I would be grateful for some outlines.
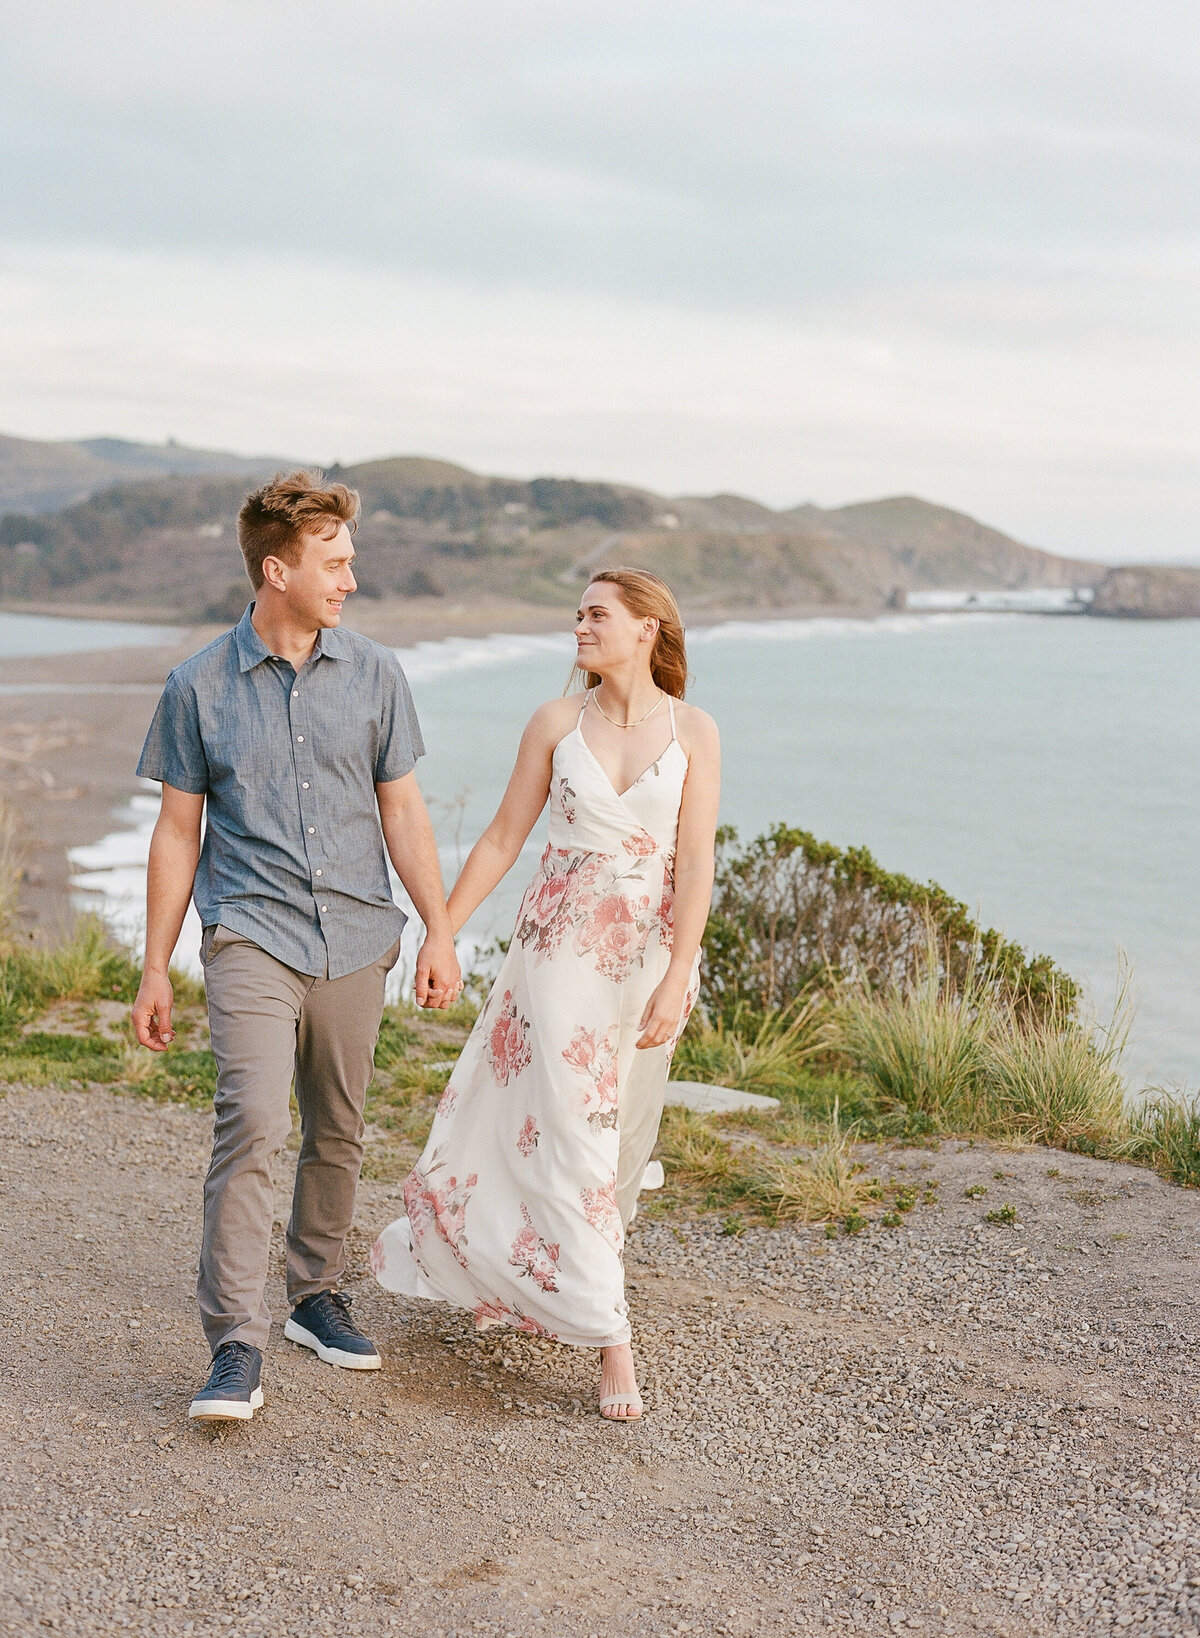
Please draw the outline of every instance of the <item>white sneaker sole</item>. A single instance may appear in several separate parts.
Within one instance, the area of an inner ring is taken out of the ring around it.
[[[313,1350],[323,1362],[350,1370],[379,1370],[383,1361],[378,1354],[366,1355],[353,1354],[324,1344],[312,1333],[289,1317],[283,1330],[285,1338]]]
[[[251,1392],[249,1403],[245,1401],[194,1400],[189,1410],[189,1419],[218,1420],[250,1420],[258,1409],[262,1408],[264,1401],[262,1388],[257,1388]]]

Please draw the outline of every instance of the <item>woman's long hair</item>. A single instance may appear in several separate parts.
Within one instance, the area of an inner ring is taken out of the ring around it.
[[[650,663],[652,679],[665,693],[679,699],[684,698],[688,677],[684,627],[675,597],[664,580],[649,571],[637,568],[620,567],[598,571],[589,577],[589,584],[600,583],[613,585],[626,608],[637,618],[654,617],[659,623]],[[577,666],[576,672],[584,677],[588,689],[599,686],[602,677],[592,672],[583,673]]]

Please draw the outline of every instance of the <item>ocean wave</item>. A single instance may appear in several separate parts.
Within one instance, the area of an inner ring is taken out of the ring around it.
[[[784,642],[923,634],[934,629],[963,624],[964,616],[956,611],[886,615],[875,618],[851,617],[814,617],[791,619],[726,620],[714,625],[688,628],[688,641],[692,644],[750,640]],[[421,682],[450,674],[513,664],[544,655],[561,657],[569,664],[575,644],[569,632],[532,634],[497,633],[481,638],[460,637],[426,641],[395,650],[410,679]],[[1024,619],[1022,615],[977,613],[970,616],[972,626]]]
[[[496,633],[483,638],[448,638],[437,641],[424,641],[410,647],[395,650],[409,678],[422,682],[448,674],[514,663],[539,655],[561,655],[569,664],[575,645],[569,633],[531,634]]]
[[[934,629],[964,625],[964,615],[956,613],[900,613],[872,618],[850,617],[812,617],[791,619],[732,620],[688,631],[688,644],[738,640],[781,641],[793,642],[827,638],[877,637],[922,634]],[[1022,619],[1021,615],[976,613],[970,616],[970,626]]]

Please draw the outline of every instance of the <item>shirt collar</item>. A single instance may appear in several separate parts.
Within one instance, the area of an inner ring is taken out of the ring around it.
[[[273,656],[252,623],[255,603],[251,602],[234,630],[240,672],[244,673]],[[337,628],[327,628],[318,632],[311,658],[349,659],[346,638]]]
[[[252,616],[256,603],[250,602],[234,631],[235,643],[237,648],[240,672],[244,673],[271,657],[270,652],[252,624]]]

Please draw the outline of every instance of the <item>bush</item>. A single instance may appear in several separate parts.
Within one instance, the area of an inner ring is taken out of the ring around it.
[[[992,986],[1026,1013],[1041,1017],[1071,1013],[1079,994],[1075,983],[1046,956],[1032,956],[994,930],[980,928],[962,904],[934,883],[922,884],[882,868],[865,848],[841,849],[780,823],[741,849],[731,826],[718,831],[716,883],[702,957],[702,994],[711,1012],[729,1020],[740,1005],[760,1014],[784,1007],[809,988],[836,980],[874,991],[908,986],[920,968],[932,925],[952,989],[960,987],[971,971],[986,971]]]

